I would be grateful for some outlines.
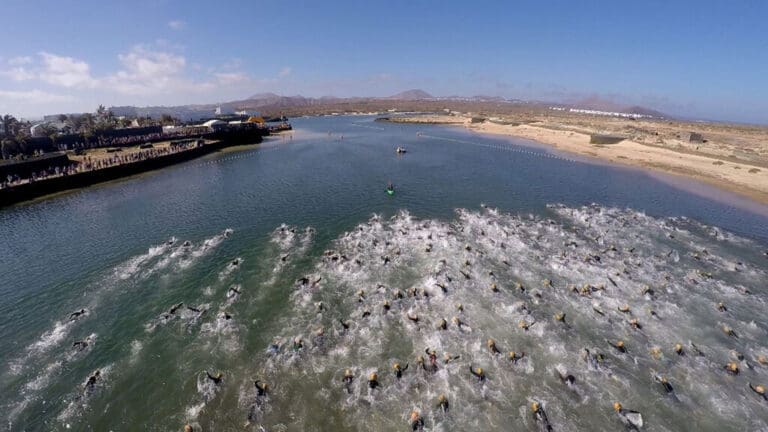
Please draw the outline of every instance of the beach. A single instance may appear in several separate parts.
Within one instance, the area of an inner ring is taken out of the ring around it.
[[[441,115],[427,115],[395,118],[389,120],[399,123],[460,125],[479,133],[507,136],[527,139],[551,146],[562,151],[611,162],[692,178],[751,199],[762,204],[768,204],[768,128],[712,124],[706,125],[676,122],[599,118],[595,116],[565,116],[520,121],[519,119],[473,122],[471,116]],[[679,133],[693,129],[704,130],[705,143],[691,143],[684,140]],[[626,138],[615,144],[590,144],[591,135],[597,133]]]

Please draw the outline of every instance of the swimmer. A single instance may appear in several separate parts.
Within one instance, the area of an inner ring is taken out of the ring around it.
[[[486,378],[487,378],[485,374],[483,369],[478,367],[479,368],[474,368],[470,365],[469,367],[470,373],[478,379],[478,382],[482,382],[481,383],[485,382]]]
[[[76,311],[70,314],[69,319],[71,321],[78,319],[78,318],[86,313],[86,309],[82,309],[78,311]]]
[[[186,308],[191,311],[197,313],[201,313],[201,309],[191,306],[187,306]]]
[[[354,379],[354,377],[350,369],[346,369],[342,380],[344,384],[344,386],[348,394],[351,394],[351,385]]]
[[[627,351],[625,345],[625,343],[621,340],[620,340],[615,343],[608,341],[609,344],[620,352],[622,353],[626,353]]]
[[[370,310],[366,309],[364,309],[361,315],[362,318],[365,318],[371,315],[371,314]]]
[[[510,351],[508,354],[508,360],[516,364],[518,360],[520,360],[525,357],[525,352],[520,352]]]
[[[497,355],[501,353],[501,352],[497,347],[495,341],[492,339],[488,339],[487,344],[487,346],[492,355]]]
[[[168,312],[168,314],[172,314],[171,315],[175,314],[176,311],[183,306],[183,303],[178,303],[170,308]]]
[[[528,331],[535,323],[536,322],[528,323],[524,320],[520,320],[517,326],[525,331]]]
[[[228,298],[232,298],[236,296],[237,295],[241,294],[241,293],[240,289],[236,286],[233,286],[229,288],[226,294],[227,299]]]
[[[490,288],[493,293],[497,293],[500,291],[495,283],[492,283]]]
[[[764,386],[760,385],[753,385],[752,383],[748,383],[750,389],[757,394],[763,398],[763,400],[768,400],[768,396],[766,396],[766,390]]]
[[[716,306],[717,310],[721,312],[726,312],[727,310],[727,308],[723,302],[718,302]]]
[[[87,393],[88,393],[92,392],[95,387],[96,383],[101,377],[101,373],[99,369],[96,369],[93,374],[89,376],[84,386],[83,391]]]
[[[375,389],[380,386],[380,383],[379,383],[377,374],[374,372],[369,375],[368,381],[368,385],[370,389]]]
[[[412,431],[423,431],[424,425],[424,419],[420,416],[418,411],[415,410],[411,412],[409,422]]]
[[[84,350],[89,345],[88,342],[88,338],[85,339],[80,341],[75,341],[71,347],[76,348],[80,351]]]
[[[655,381],[661,384],[664,389],[667,393],[672,393],[674,390],[672,386],[668,381],[668,380],[665,376],[661,376],[654,373],[653,377]]]
[[[623,313],[628,313],[630,312],[630,308],[628,304],[624,304],[620,306],[619,305],[618,310]]]
[[[738,375],[739,373],[739,368],[737,363],[735,362],[728,362],[724,367],[724,368],[728,374],[733,375]]]
[[[575,383],[575,379],[574,375],[570,374],[564,374],[562,373],[558,370],[556,370],[556,374],[561,381],[562,382],[570,387],[571,386]]]
[[[613,406],[620,420],[628,429],[633,430],[639,430],[643,425],[643,421],[642,416],[639,412],[630,410],[625,410],[619,402],[615,402]]]
[[[534,419],[536,423],[540,425],[541,430],[546,431],[552,431],[553,429],[547,417],[546,413],[538,402],[533,402],[531,405],[532,414]]]
[[[459,302],[456,306],[457,311],[461,313],[462,312],[464,311],[464,308],[462,304],[460,303]]]
[[[425,351],[428,357],[429,361],[429,368],[432,373],[436,372],[438,368],[437,361],[436,351],[435,350],[431,350],[431,352],[429,348],[426,348]]]
[[[447,328],[447,321],[443,318],[442,317],[437,326],[437,329],[442,330],[446,330]]]
[[[642,325],[639,322],[637,318],[633,318],[629,320],[629,325],[634,329],[642,329]]]
[[[443,413],[444,413],[448,412],[449,408],[449,403],[446,396],[443,394],[439,394],[438,399],[437,408],[443,411]]]
[[[441,289],[441,290],[444,294],[447,293],[447,289],[446,286],[440,283],[436,283],[435,285]]]
[[[674,346],[674,350],[678,356],[685,356],[685,352],[683,348],[683,345],[679,343],[676,343]]]
[[[294,351],[298,351],[302,349],[304,347],[302,338],[297,336],[297,337],[294,338],[292,347]]]
[[[565,322],[566,314],[563,312],[559,312],[554,315],[554,319],[559,322],[561,322],[567,325],[566,320]]]
[[[260,397],[266,396],[268,391],[268,384],[264,383],[259,380],[255,380],[254,383],[255,388],[257,392],[257,396]]]
[[[186,423],[183,428],[184,432],[193,432],[193,427],[188,423]]]
[[[419,355],[418,357],[417,355],[416,361],[417,365],[421,367],[423,369],[421,370],[427,371],[425,364],[425,361],[423,356]]]
[[[409,365],[410,364],[406,364],[405,367],[402,367],[399,362],[395,362],[393,365],[394,374],[397,379],[401,379],[402,377],[403,372],[407,370]]]
[[[418,315],[412,316],[411,317],[410,313],[406,313],[407,318],[411,321],[415,323],[418,323],[419,319]]]
[[[704,354],[693,342],[689,342],[691,348],[695,355],[698,356],[703,357],[704,355]]]
[[[243,261],[239,258],[235,258],[231,263],[232,266],[237,266]]]
[[[451,362],[460,358],[460,355],[457,355],[453,356],[450,354],[446,352],[445,354],[444,352],[444,363],[447,364]]]
[[[721,327],[722,331],[727,335],[734,338],[738,339],[738,335],[736,334],[734,330],[727,325],[723,324]]]
[[[191,247],[191,242],[187,240],[183,243],[183,247],[187,248],[190,247]]]
[[[216,385],[220,384],[223,379],[223,374],[220,372],[215,375],[216,376],[211,375],[206,369],[206,375],[209,380],[213,381]]]
[[[342,327],[342,331],[344,332],[350,329],[350,325],[349,321],[345,321],[341,319],[339,319],[339,323],[340,323]]]
[[[467,280],[471,279],[471,276],[467,273],[462,270],[459,270],[459,271]]]
[[[385,301],[383,304],[383,309],[385,314],[391,309],[391,305],[389,301],[385,300]]]

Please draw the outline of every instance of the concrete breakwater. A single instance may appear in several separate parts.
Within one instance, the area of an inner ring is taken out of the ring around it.
[[[187,161],[214,152],[231,145],[241,144],[241,140],[220,140],[187,150],[147,159],[69,175],[48,178],[0,189],[0,207],[26,201],[43,196],[59,192],[88,186],[125,177]],[[251,137],[250,143],[257,143],[262,141],[260,137]]]

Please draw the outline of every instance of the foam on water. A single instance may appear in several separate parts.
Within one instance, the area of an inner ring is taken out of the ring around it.
[[[296,283],[291,298],[295,311],[284,319],[283,344],[255,374],[277,382],[289,380],[271,401],[273,409],[262,416],[264,424],[285,422],[288,411],[296,428],[312,428],[316,418],[285,403],[316,405],[323,399],[337,427],[400,430],[410,410],[417,407],[434,430],[505,429],[535,424],[527,407],[533,401],[541,401],[557,430],[615,429],[621,426],[611,407],[614,400],[642,412],[648,430],[675,430],[686,427],[693,412],[705,429],[721,425],[766,428],[768,420],[746,382],[766,380],[766,367],[756,364],[756,356],[766,353],[765,289],[754,282],[768,279],[755,243],[681,218],[657,219],[635,211],[593,206],[574,208],[551,206],[552,219],[506,215],[492,209],[476,212],[459,210],[455,222],[419,221],[404,212],[386,221],[376,216],[340,237],[318,261],[314,271]],[[748,357],[739,376],[730,376],[722,370],[734,346]],[[437,351],[437,373],[418,370],[416,356],[428,357],[424,349]],[[689,350],[692,340],[707,356],[677,355],[672,347],[681,342]],[[654,372],[666,375],[674,387],[675,395],[666,395],[653,379]],[[446,416],[431,408],[441,392],[451,400],[451,410]],[[390,371],[394,361],[410,365],[402,380],[395,380]],[[347,395],[340,381],[347,367],[356,376]],[[469,373],[470,366],[483,368],[489,378],[481,385]],[[367,387],[366,376],[376,371],[383,386],[372,391]],[[599,362],[584,361],[582,348],[603,356]],[[561,382],[556,370],[576,376],[571,387]],[[307,340],[321,328],[327,329],[320,345]],[[628,351],[621,354],[608,344],[622,339]],[[492,338],[502,354],[492,355],[485,344]],[[738,340],[722,332],[724,325],[735,330]],[[523,357],[514,363],[507,358],[510,350]],[[442,360],[445,353],[459,357],[447,364]],[[719,313],[715,306],[722,300],[729,308]],[[437,325],[443,318],[448,323],[445,331]],[[296,337],[303,339],[301,346],[292,346]]]

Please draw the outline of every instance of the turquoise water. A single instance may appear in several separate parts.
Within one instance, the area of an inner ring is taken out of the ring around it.
[[[1,389],[8,430],[180,430],[187,421],[199,430],[244,430],[265,426],[266,430],[407,430],[410,410],[419,409],[429,430],[536,428],[527,406],[540,400],[556,430],[613,430],[622,427],[611,406],[615,399],[643,413],[647,430],[715,430],[754,430],[768,427],[764,406],[746,384],[766,383],[766,369],[755,360],[766,351],[765,284],[768,213],[741,209],[736,198],[714,202],[637,171],[578,160],[527,142],[485,137],[458,129],[378,123],[368,116],[295,119],[293,137],[278,137],[255,149],[214,155],[160,171],[0,211],[0,283]],[[415,359],[426,347],[461,356],[434,374],[417,371]],[[504,350],[526,351],[526,358],[514,364],[488,354],[485,345],[490,337]],[[692,340],[707,356],[678,358],[669,347]],[[581,348],[606,352],[608,364],[595,368],[581,361]],[[743,372],[733,378],[722,370],[735,349],[744,354]],[[675,386],[675,400],[659,391],[652,373],[668,374]],[[644,325],[638,332],[626,326],[627,315],[616,310],[625,302]],[[485,385],[474,383],[466,368],[471,364],[489,371]],[[254,396],[253,378],[271,383],[267,399]],[[607,285],[587,296],[569,292],[570,285]],[[439,393],[448,395],[452,409],[446,414],[432,408]],[[555,370],[566,370],[577,378],[574,388],[559,383]],[[392,362],[410,363],[402,381],[391,377]],[[626,339],[629,354],[615,353],[605,340]],[[377,370],[382,387],[369,392],[364,379]],[[347,394],[341,380],[347,367],[357,376]],[[98,368],[102,373],[93,388],[83,391],[87,378]],[[563,329],[551,316],[564,311],[571,328]],[[219,385],[205,378],[205,371],[225,374]],[[739,339],[722,336],[725,324],[739,333]],[[645,284],[655,288],[655,298],[639,294]],[[84,308],[87,314],[70,322],[69,313]],[[294,352],[291,341],[302,336],[304,348]],[[295,281],[303,275],[318,283],[310,287]],[[388,180],[398,188],[393,197],[384,192]],[[465,329],[451,324],[453,315],[468,323]],[[441,317],[449,322],[446,332],[434,327]],[[519,321],[537,322],[529,331],[520,330]],[[713,308],[719,300],[729,305],[724,313]],[[338,319],[350,320],[350,330],[341,329]],[[649,354],[654,347],[662,348],[662,359]],[[395,147],[406,146],[408,154],[396,156]],[[82,339],[89,343],[83,350],[71,345]],[[162,315],[179,302],[185,303],[172,314]],[[266,352],[277,337],[278,353]]]

